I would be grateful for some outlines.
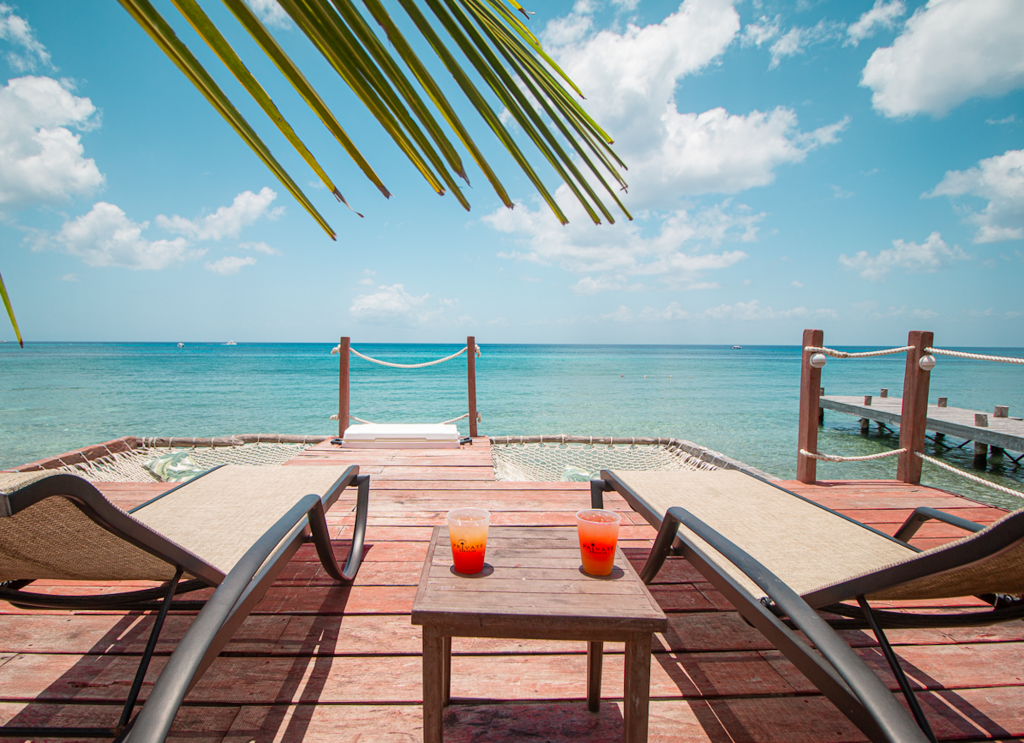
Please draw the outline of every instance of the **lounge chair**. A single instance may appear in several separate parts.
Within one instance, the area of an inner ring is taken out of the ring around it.
[[[600,508],[604,492],[616,491],[659,532],[640,578],[650,584],[670,553],[684,555],[736,608],[742,617],[759,631],[873,741],[934,741],[934,737],[882,627],[941,627],[980,625],[1024,617],[1024,602],[1014,598],[1024,594],[1024,511],[1015,512],[986,527],[930,508],[918,508],[894,538],[764,480],[735,470],[650,472],[603,471],[591,484],[592,505]],[[859,629],[871,627],[913,713],[913,720],[881,681],[832,628]],[[992,604],[990,609],[949,614],[918,614],[872,609],[868,600],[933,599],[977,595]],[[933,518],[971,532],[966,538],[924,552],[907,543],[923,522]],[[815,653],[793,629],[801,630],[820,652]],[[818,611],[841,617],[823,618]]]
[[[119,722],[111,729],[85,728],[69,729],[0,727],[0,737],[113,737],[135,743],[163,741],[186,694],[193,687],[304,541],[313,541],[324,570],[340,584],[354,580],[362,559],[369,493],[369,477],[358,475],[358,467],[263,467],[228,465],[218,467],[127,512],[110,503],[91,483],[70,474],[0,473],[0,599],[22,608],[59,609],[154,609],[159,612]],[[169,660],[137,717],[131,715],[168,609],[202,609]],[[25,589],[33,579],[100,581],[158,581],[161,587],[123,593],[88,596],[59,596]],[[349,485],[357,488],[356,516],[350,552],[343,568],[335,559],[324,515]],[[174,601],[178,594],[216,586],[208,601]]]

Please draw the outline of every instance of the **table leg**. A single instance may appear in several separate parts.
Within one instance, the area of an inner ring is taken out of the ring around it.
[[[443,654],[444,658],[443,669],[443,706],[449,706],[451,697],[451,658],[452,636],[445,636],[443,639]]]
[[[599,712],[602,683],[603,651],[603,642],[588,641],[587,646],[587,701],[588,709],[592,712]]]
[[[639,633],[632,636],[625,644],[624,713],[624,743],[646,743],[648,736],[648,725],[652,634],[648,633]]]
[[[423,687],[423,743],[442,743],[443,736],[444,670],[444,638],[437,627],[424,624],[422,633],[423,641],[422,665]]]

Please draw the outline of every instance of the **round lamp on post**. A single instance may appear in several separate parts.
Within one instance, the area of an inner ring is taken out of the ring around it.
[[[932,355],[928,354],[921,357],[918,362],[919,368],[924,371],[931,371],[936,365],[936,358]]]
[[[815,353],[809,358],[809,363],[814,369],[819,369],[825,366],[827,362],[827,356],[821,353]],[[933,364],[934,366],[934,359]]]

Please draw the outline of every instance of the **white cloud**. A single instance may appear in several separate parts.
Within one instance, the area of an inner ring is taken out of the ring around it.
[[[240,243],[239,247],[246,250],[249,250],[267,255],[280,255],[281,253],[264,242],[261,241],[257,242],[252,242]]]
[[[596,273],[615,272],[624,276],[663,275],[665,284],[688,289],[702,272],[730,266],[746,256],[742,251],[716,251],[723,241],[753,241],[764,214],[753,214],[743,206],[695,207],[684,199],[705,194],[729,194],[772,183],[777,168],[804,160],[808,152],[837,140],[846,120],[807,133],[801,131],[795,112],[784,107],[735,115],[720,107],[700,113],[679,111],[675,93],[680,79],[714,65],[739,34],[740,20],[731,0],[687,0],[660,23],[641,27],[629,24],[623,32],[593,31],[591,4],[577,2],[568,17],[549,23],[543,37],[549,50],[587,97],[587,109],[615,139],[616,152],[629,166],[630,192],[620,196],[637,221],[596,229],[564,185],[554,195],[571,221],[568,228],[561,228],[544,207],[536,211],[521,206],[513,211],[501,209],[483,219],[487,224],[528,244],[527,252],[510,256],[552,265],[586,276],[573,290],[587,292],[614,285]]]
[[[884,0],[875,0],[873,7],[861,15],[859,19],[847,28],[847,44],[858,45],[860,41],[871,36],[880,28],[891,29],[896,25],[897,21],[906,11],[904,3],[900,0],[892,0],[888,2]]]
[[[8,64],[18,72],[33,71],[38,63],[48,67],[53,68],[50,55],[43,45],[35,39],[33,31],[29,24],[22,18],[13,13],[13,8],[5,3],[0,3],[0,39],[7,41],[20,49],[9,51],[6,56]]]
[[[417,297],[406,292],[402,283],[389,286],[380,286],[377,292],[356,297],[349,309],[349,314],[357,320],[378,324],[412,325],[421,323],[429,315],[438,314],[425,312],[424,305],[430,295],[426,294]]]
[[[526,253],[499,254],[499,256],[549,265],[553,264],[573,273],[588,274],[572,288],[577,293],[593,293],[606,290],[636,288],[628,284],[627,276],[658,276],[661,283],[674,289],[691,288],[704,273],[730,267],[747,257],[742,250],[717,250],[724,241],[750,242],[754,240],[762,214],[752,214],[743,206],[734,207],[728,200],[717,206],[692,211],[680,210],[664,217],[656,234],[647,237],[637,222],[598,227],[588,223],[581,208],[569,202],[567,208],[571,223],[563,228],[543,204],[534,211],[521,204],[513,211],[502,209],[482,219],[493,228],[522,240],[528,249]]]
[[[968,219],[979,226],[974,239],[975,244],[1024,238],[1024,150],[1010,150],[1001,155],[979,161],[978,166],[964,171],[948,171],[942,181],[926,197],[945,195],[951,197],[968,195],[988,199],[989,203],[981,212],[970,212]]]
[[[748,46],[754,45],[760,47],[765,43],[778,36],[780,29],[780,19],[777,15],[774,19],[769,19],[765,16],[762,16],[757,23],[749,24],[744,27],[741,37],[741,46]]]
[[[690,317],[690,313],[682,309],[678,303],[674,301],[669,303],[664,310],[657,310],[647,305],[639,314],[640,319],[646,321],[669,321],[673,320],[686,319]]]
[[[814,26],[805,28],[794,27],[777,39],[770,48],[771,58],[769,69],[773,69],[779,66],[783,58],[803,54],[808,47],[824,43],[840,37],[843,31],[841,26],[833,22],[823,20]]]
[[[183,234],[194,240],[220,240],[227,237],[237,237],[243,227],[253,223],[263,216],[273,219],[281,215],[282,209],[269,210],[270,205],[276,197],[276,193],[268,187],[263,187],[258,195],[248,190],[240,193],[234,198],[232,205],[220,207],[212,214],[192,220],[176,215],[169,217],[160,214],[156,218],[156,225],[168,231]]]
[[[0,209],[5,207],[18,208],[37,204],[58,203],[75,194],[87,194],[102,186],[104,179],[93,159],[83,157],[84,149],[77,134],[73,134],[67,127],[87,129],[95,125],[95,108],[89,99],[72,95],[67,86],[51,78],[30,76],[9,80],[6,86],[0,89]]]
[[[1001,95],[1024,85],[1024,3],[1019,0],[929,0],[926,6],[918,9],[907,22],[904,30],[890,47],[877,49],[869,59],[862,73],[861,85],[872,89],[874,108],[889,117],[911,116],[920,113],[942,116],[952,108],[973,97]]]
[[[803,288],[805,284],[797,280],[795,280],[791,282],[791,286],[795,287],[796,288]]]
[[[957,246],[950,248],[941,238],[940,232],[932,232],[924,243],[919,244],[898,239],[893,241],[894,248],[883,250],[876,256],[871,256],[864,250],[851,257],[841,254],[839,261],[845,268],[858,271],[860,276],[872,281],[882,280],[892,269],[900,269],[912,273],[929,273],[934,272],[954,261],[969,259],[968,255]]]
[[[158,270],[185,261],[199,259],[206,250],[189,249],[187,240],[183,239],[149,241],[142,237],[142,231],[148,228],[148,222],[133,223],[118,206],[104,202],[97,202],[90,212],[64,224],[54,241],[64,252],[81,258],[86,264],[96,267],[114,266],[140,270]]]
[[[253,265],[257,262],[256,258],[249,256],[244,257],[234,256],[227,256],[215,262],[207,262],[204,267],[210,271],[222,275],[230,275],[237,274],[245,266]]]
[[[276,0],[245,0],[262,22],[269,26],[284,29],[290,29],[292,24],[288,15]]]
[[[59,281],[72,282],[79,282],[79,277],[74,273],[66,273],[59,277]]]
[[[996,120],[992,119],[986,119],[986,123],[993,125],[1004,125],[1009,124],[1016,123],[1017,119],[1015,114],[1010,114],[1010,115],[1001,119]]]
[[[632,321],[634,318],[632,311],[624,305],[620,305],[614,312],[600,316],[602,320],[608,320],[615,322],[623,323]]]

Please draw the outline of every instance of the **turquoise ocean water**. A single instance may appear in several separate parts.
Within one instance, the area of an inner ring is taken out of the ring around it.
[[[337,407],[338,357],[330,354],[331,344],[190,344],[38,343],[22,349],[11,343],[0,346],[0,469],[122,436],[206,436],[252,433],[327,434],[338,430],[329,418]],[[476,367],[482,435],[557,434],[677,437],[709,447],[783,478],[795,476],[800,347],[645,346],[485,345]],[[421,370],[392,370],[352,357],[352,415],[375,422],[439,422],[467,412],[465,357]],[[995,404],[1009,405],[1012,417],[1024,414],[1024,367],[940,357],[932,376],[930,399],[949,397],[949,405],[991,411]],[[882,386],[901,396],[905,357],[900,355],[861,360],[828,360],[822,380],[827,394],[876,395]],[[862,438],[857,418],[827,411],[819,451],[858,456],[898,448],[898,436],[875,431]],[[460,345],[355,344],[366,355],[402,363],[417,363],[452,354]],[[977,498],[1016,507],[1024,503],[948,474],[926,463],[923,482]],[[865,463],[819,464],[819,479],[894,478],[895,458]],[[1005,459],[984,476],[1024,492],[1024,470]],[[970,469],[972,446],[942,453],[944,461]],[[1024,356],[1023,349],[968,349],[997,355]]]

